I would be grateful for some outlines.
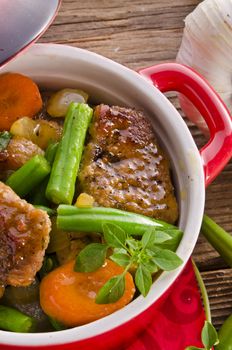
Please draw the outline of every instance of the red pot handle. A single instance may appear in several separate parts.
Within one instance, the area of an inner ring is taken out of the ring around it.
[[[208,142],[200,151],[205,174],[205,182],[206,186],[210,184],[228,162],[232,156],[232,122],[230,114],[227,108],[219,96],[207,82],[197,73],[189,67],[176,63],[164,63],[139,70],[139,74],[146,78],[148,81],[153,83],[161,92],[176,91],[183,94],[191,101],[201,114],[205,120],[208,126],[210,134],[210,138]]]

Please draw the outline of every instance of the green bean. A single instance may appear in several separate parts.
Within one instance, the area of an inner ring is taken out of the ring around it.
[[[202,224],[201,231],[206,238],[209,242],[218,252],[221,256],[227,263],[231,268],[232,266],[232,236],[228,233],[221,227],[218,225],[211,219],[208,216],[204,215]]]
[[[46,192],[47,185],[48,183],[49,177],[46,177],[34,190],[30,197],[30,200],[28,201],[34,205],[38,205],[47,206],[45,207],[49,206],[49,202],[45,194]]]
[[[30,201],[32,204],[36,205],[49,206],[49,202],[46,196],[46,189],[48,184],[49,178],[49,176],[47,176],[34,190],[31,196]],[[59,143],[57,142],[55,143],[51,143],[47,148],[45,153],[45,157],[50,165],[52,166],[56,153],[58,146]]]
[[[20,197],[24,197],[44,179],[50,172],[50,165],[44,157],[40,155],[36,155],[28,161],[21,167],[17,170],[7,179],[6,184],[10,186]]]
[[[229,266],[232,267],[232,236],[228,233],[221,227],[218,225],[211,219],[208,216],[204,215],[202,224],[201,231],[208,241],[214,247]],[[232,315],[229,316],[220,329],[218,334],[219,338],[219,345],[215,346],[215,350],[232,350]]]
[[[47,148],[45,152],[45,157],[50,164],[52,165],[54,161],[56,154],[58,148],[59,142],[55,142],[57,143],[51,143]]]
[[[66,329],[68,327],[66,327],[58,321],[57,320],[53,318],[48,316],[49,320],[51,324],[54,329],[54,330],[59,331]]]
[[[232,315],[230,315],[223,324],[220,329],[218,333],[219,341],[219,346],[218,344],[215,348],[215,350],[232,350]]]
[[[92,109],[87,104],[79,103],[71,103],[68,110],[65,120],[62,139],[59,144],[56,154],[47,188],[46,195],[48,199],[57,204],[63,203],[67,204],[71,204],[73,199],[75,188],[75,184],[83,149],[86,134],[92,115]]]
[[[55,255],[51,254],[49,255],[45,255],[43,262],[43,264],[41,268],[38,273],[41,280],[43,278],[54,269],[59,266]]]
[[[50,208],[42,205],[34,205],[35,208],[40,209],[46,211],[49,216],[54,216],[56,214],[56,210]]]
[[[102,224],[105,222],[115,224],[119,226],[131,235],[142,235],[148,228],[155,228],[158,230],[164,230],[168,232],[172,238],[166,242],[163,243],[167,249],[176,250],[177,246],[178,246],[183,234],[178,228],[170,224],[141,215],[116,209],[99,207],[87,208],[78,208],[74,206],[60,205],[57,210],[58,215],[57,218],[57,228],[65,231],[96,232],[103,233]]]
[[[0,305],[0,329],[1,329],[14,332],[23,332],[21,333],[33,332],[34,328],[35,328],[36,320],[33,318],[26,315],[15,309],[6,306]]]

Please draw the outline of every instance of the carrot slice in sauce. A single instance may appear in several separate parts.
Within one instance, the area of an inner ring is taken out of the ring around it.
[[[112,277],[121,274],[124,269],[107,258],[105,264],[96,271],[89,273],[74,272],[74,260],[57,268],[44,277],[40,285],[40,301],[42,309],[46,314],[67,326],[79,326],[96,320],[106,316],[123,307],[131,301],[135,292],[135,288],[132,276],[128,273],[125,274],[126,281],[124,294],[119,300],[114,303],[106,304],[99,304],[95,303],[95,297],[101,287]]]
[[[41,96],[39,90],[37,86],[30,78],[20,74],[16,73],[7,73],[0,75],[0,130],[9,130],[13,122],[18,119],[24,116],[33,117],[42,107],[42,101]]]

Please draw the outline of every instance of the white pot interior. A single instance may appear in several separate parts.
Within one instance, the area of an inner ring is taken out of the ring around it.
[[[14,334],[0,330],[1,344],[36,345],[59,344],[87,338],[107,331],[131,319],[154,303],[167,289],[174,281],[191,255],[199,233],[203,213],[205,194],[203,169],[198,151],[190,133],[180,115],[167,99],[155,88],[136,73],[108,59],[87,51],[62,45],[42,44],[37,44],[5,66],[0,72],[13,71],[22,73],[31,77],[39,84],[42,89],[57,89],[67,87],[79,87],[88,92],[91,97],[92,101],[138,108],[144,110],[151,120],[154,128],[155,133],[168,153],[171,160],[180,209],[179,227],[185,232],[177,252],[184,262],[183,266],[172,272],[162,274],[152,287],[146,298],[139,297],[127,306],[111,315],[87,325],[72,329],[59,332],[37,334]]]

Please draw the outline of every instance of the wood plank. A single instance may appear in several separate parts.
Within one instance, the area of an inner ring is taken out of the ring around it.
[[[201,273],[208,293],[211,308],[213,324],[218,329],[225,320],[232,312],[232,269],[225,269],[221,270],[214,270]]]
[[[197,0],[176,0],[174,5],[170,7],[170,0],[160,1],[109,1],[98,0],[93,2],[92,0],[82,1],[66,1],[62,3],[61,9],[54,23],[43,36],[40,40],[42,42],[52,41],[52,42],[69,44],[90,50],[115,60],[134,69],[159,62],[174,59],[181,40],[184,17],[201,1]]]

